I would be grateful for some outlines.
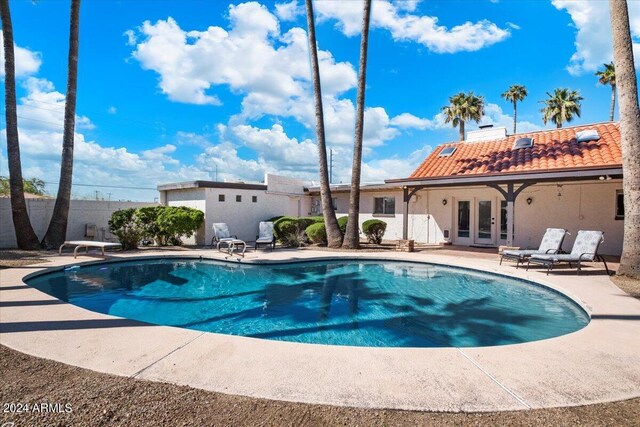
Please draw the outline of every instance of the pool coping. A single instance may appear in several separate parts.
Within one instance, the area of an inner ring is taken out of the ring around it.
[[[476,412],[584,405],[640,397],[640,303],[614,286],[607,275],[567,275],[562,272],[546,276],[540,270],[526,272],[509,264],[498,265],[498,261],[430,253],[356,253],[337,251],[277,251],[271,252],[249,252],[243,263],[301,262],[328,259],[367,259],[417,262],[466,268],[534,282],[571,298],[590,315],[591,321],[585,328],[563,336],[534,342],[490,347],[438,348],[383,348],[334,346],[266,340],[145,324],[89,311],[58,300],[23,283],[23,279],[49,269],[105,262],[89,256],[53,256],[47,265],[2,270],[0,277],[0,343],[22,352],[110,374],[181,384],[212,391],[272,399],[346,406],[456,412]],[[183,251],[111,255],[107,262],[150,258],[203,258],[224,261],[224,255],[212,250],[194,250],[187,254]]]

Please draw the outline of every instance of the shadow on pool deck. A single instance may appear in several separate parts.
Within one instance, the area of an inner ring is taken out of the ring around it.
[[[137,327],[154,326],[149,324],[137,321],[126,319],[91,319],[87,320],[70,320],[38,321],[16,322],[4,322],[0,323],[0,333],[32,332],[39,331],[74,330],[89,329],[118,328],[123,327]]]

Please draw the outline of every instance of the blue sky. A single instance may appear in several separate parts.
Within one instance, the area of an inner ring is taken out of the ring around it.
[[[99,195],[116,199],[154,199],[156,191],[121,187],[153,188],[160,183],[199,179],[262,181],[265,172],[283,174],[317,182],[315,135],[303,2],[285,0],[273,2],[171,1],[83,1],[81,10],[76,149],[74,196]],[[546,92],[561,86],[579,90],[583,97],[582,115],[574,124],[607,121],[611,88],[599,86],[593,72],[612,57],[607,1],[506,1],[489,0],[388,2],[373,1],[366,100],[364,182],[407,176],[435,145],[457,139],[457,130],[444,123],[439,113],[451,94],[470,90],[486,98],[486,116],[482,122],[512,127],[512,107],[499,97],[512,83],[525,84],[530,96],[519,104],[518,125],[521,131],[544,129],[539,111]],[[11,1],[17,62],[20,134],[24,175],[54,183],[58,181],[68,42],[69,3],[65,1],[24,1]],[[361,11],[361,1],[316,1],[317,35],[320,49],[328,145],[334,150],[334,182],[349,182]],[[634,41],[640,41],[640,2],[629,2]],[[7,175],[5,133],[0,151],[0,175]],[[53,194],[57,186],[50,184],[47,189]]]

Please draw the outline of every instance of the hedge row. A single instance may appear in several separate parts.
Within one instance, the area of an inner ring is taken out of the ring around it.
[[[274,235],[279,242],[286,246],[299,246],[310,241],[317,244],[323,244],[327,242],[327,235],[323,217],[319,216],[312,217],[279,217],[273,218],[274,222]],[[369,242],[380,244],[386,228],[386,223],[377,219],[373,219],[363,222],[363,231]],[[345,234],[348,218],[347,216],[338,218],[338,225],[342,233]]]
[[[113,213],[109,222],[110,231],[117,236],[124,250],[136,248],[141,240],[153,240],[158,246],[181,245],[183,237],[191,237],[201,226],[204,220],[204,213],[197,209],[179,206],[150,206],[136,209],[132,208],[120,210]]]

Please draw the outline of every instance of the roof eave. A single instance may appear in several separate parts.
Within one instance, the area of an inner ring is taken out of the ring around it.
[[[502,184],[528,182],[532,183],[554,181],[567,181],[590,180],[606,175],[613,178],[622,178],[622,168],[619,164],[611,166],[592,168],[578,168],[518,173],[505,173],[474,175],[451,176],[428,178],[408,178],[385,180],[386,183],[400,186],[415,187],[419,186],[430,187],[457,186],[472,184]]]

